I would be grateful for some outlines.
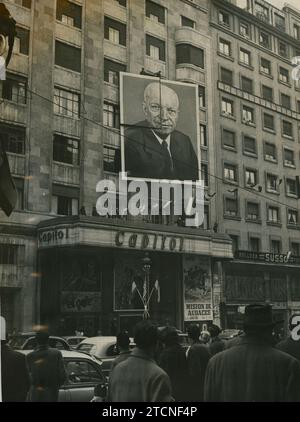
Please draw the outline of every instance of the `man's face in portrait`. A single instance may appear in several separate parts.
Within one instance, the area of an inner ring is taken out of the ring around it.
[[[158,134],[164,135],[168,135],[174,131],[177,123],[179,112],[179,101],[176,92],[166,86],[156,83],[152,83],[146,87],[144,94],[143,110],[147,120],[149,123],[151,128],[155,130]]]

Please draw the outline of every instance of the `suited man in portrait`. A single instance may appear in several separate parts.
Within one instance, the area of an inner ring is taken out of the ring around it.
[[[135,177],[155,179],[182,180],[198,180],[198,161],[196,153],[189,137],[176,129],[179,113],[179,99],[177,93],[172,89],[158,82],[153,82],[146,86],[144,92],[143,111],[146,119],[128,128],[125,132],[125,170],[129,177]]]

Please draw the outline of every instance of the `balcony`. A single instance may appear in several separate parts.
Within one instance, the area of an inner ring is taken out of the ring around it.
[[[66,184],[79,185],[80,179],[80,171],[79,167],[77,167],[63,163],[53,162],[52,167],[52,178],[54,182],[57,182]]]
[[[25,125],[27,121],[27,112],[26,105],[16,103],[6,100],[4,100],[0,99],[0,118],[4,120],[17,123],[21,123]]]
[[[125,46],[118,44],[113,43],[108,40],[104,39],[104,56],[112,59],[126,63],[127,61],[127,49]]]
[[[60,115],[54,115],[54,131],[60,133],[80,138],[81,134],[81,129],[80,120]]]
[[[9,11],[13,17],[19,25],[23,25],[27,27],[31,27],[31,10],[27,8],[21,6],[21,2],[20,0],[20,5],[14,4],[10,1],[11,2],[5,1],[6,5]]]
[[[26,55],[19,53],[13,53],[11,60],[9,64],[9,70],[26,75],[28,75],[29,71],[29,57]]]
[[[71,43],[78,47],[81,47],[82,43],[82,33],[80,29],[64,24],[58,21],[56,23],[55,29],[55,33],[56,39],[57,39]]]
[[[154,59],[149,56],[146,56],[145,59],[145,70],[150,72],[152,73],[156,73],[161,72],[161,76],[164,77],[166,76],[166,66],[165,62],[159,61]]]
[[[1,288],[6,287],[21,287],[20,282],[18,282],[18,269],[16,265],[0,265],[0,286]]]
[[[11,173],[14,175],[19,175],[24,176],[25,174],[25,156],[11,153],[8,152],[7,154],[9,162]]]
[[[107,16],[111,16],[115,19],[117,19],[124,22],[125,24],[127,21],[127,9],[124,7],[120,5],[115,1],[104,0],[104,15]]]
[[[253,103],[284,115],[285,116],[296,119],[296,120],[300,121],[300,114],[296,111],[290,110],[278,104],[274,103],[252,94],[246,92],[241,89],[227,84],[221,81],[217,82],[218,89],[242,99]]]
[[[204,84],[205,82],[205,75],[204,71],[200,68],[191,64],[187,63],[188,64],[180,64],[176,66],[176,80],[180,81],[184,81],[194,83],[200,83]]]
[[[166,25],[163,24],[152,20],[146,17],[145,20],[145,32],[156,37],[163,38],[163,39],[167,38],[167,29]]]
[[[300,257],[286,254],[279,253],[265,252],[258,252],[247,250],[236,250],[234,253],[234,258],[238,260],[245,261],[251,261],[264,263],[275,264],[285,264],[300,265]]]
[[[176,28],[175,36],[175,40],[176,44],[182,44],[184,43],[191,44],[197,47],[203,47],[203,36],[201,33],[194,29],[189,27],[181,27],[177,29]]]
[[[114,129],[109,127],[103,129],[103,142],[104,144],[116,147],[120,147],[121,140],[120,137],[120,132],[118,129]]]
[[[61,85],[65,87],[68,87],[75,90],[80,91],[81,87],[81,74],[76,72],[74,72],[58,66],[54,66],[54,84]]]

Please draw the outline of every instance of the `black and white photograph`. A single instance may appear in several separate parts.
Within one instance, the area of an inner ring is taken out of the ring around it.
[[[259,403],[300,403],[300,0],[0,0],[0,415],[7,407],[11,419],[16,408],[21,409],[22,417],[45,414],[32,411],[30,403],[48,403],[49,418],[60,418],[63,402],[81,418],[123,417],[132,420],[142,416],[194,416],[211,418],[218,406],[221,417],[246,414]],[[236,404],[249,405],[245,411]],[[23,403],[24,409],[13,404]]]

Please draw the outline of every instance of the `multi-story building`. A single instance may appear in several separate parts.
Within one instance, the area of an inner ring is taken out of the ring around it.
[[[205,0],[152,1],[148,0],[71,0],[13,0],[4,2],[17,22],[17,33],[12,60],[7,71],[7,80],[1,84],[0,130],[18,193],[17,208],[8,219],[0,210],[0,290],[2,311],[7,320],[8,330],[28,330],[36,323],[47,322],[55,333],[70,333],[79,328],[87,334],[110,333],[121,327],[129,328],[145,312],[141,300],[132,293],[134,284],[144,296],[144,281],[149,265],[144,255],[147,250],[151,261],[149,296],[151,286],[155,287],[150,306],[150,315],[162,324],[170,323],[182,328],[187,321],[194,318],[184,316],[183,290],[186,280],[195,278],[206,288],[214,281],[214,316],[218,322],[222,260],[232,257],[230,237],[210,230],[210,223],[216,221],[215,209],[207,202],[204,226],[198,229],[179,227],[175,224],[166,225],[162,219],[147,222],[131,218],[100,218],[95,211],[97,197],[96,185],[102,178],[117,179],[118,170],[116,157],[120,147],[119,98],[119,72],[160,74],[162,78],[199,84],[199,110],[202,169],[204,175],[215,171],[213,134],[212,74],[211,70],[212,55],[209,22],[209,2]],[[212,310],[206,309],[205,313],[207,321],[212,319]]]
[[[214,0],[212,4],[210,18],[212,42],[214,75],[213,88],[216,116],[214,126],[216,176],[218,180],[214,199],[217,209],[221,210],[217,217],[220,230],[232,236],[235,260],[224,267],[223,300],[227,324],[232,327],[240,325],[242,308],[246,303],[267,301],[272,304],[279,319],[286,319],[292,311],[300,309],[299,288],[300,284],[299,185],[297,178],[300,164],[299,146],[300,100],[299,81],[293,80],[292,73],[294,66],[291,59],[300,54],[300,11],[286,5],[281,11],[264,0],[230,1]]]

